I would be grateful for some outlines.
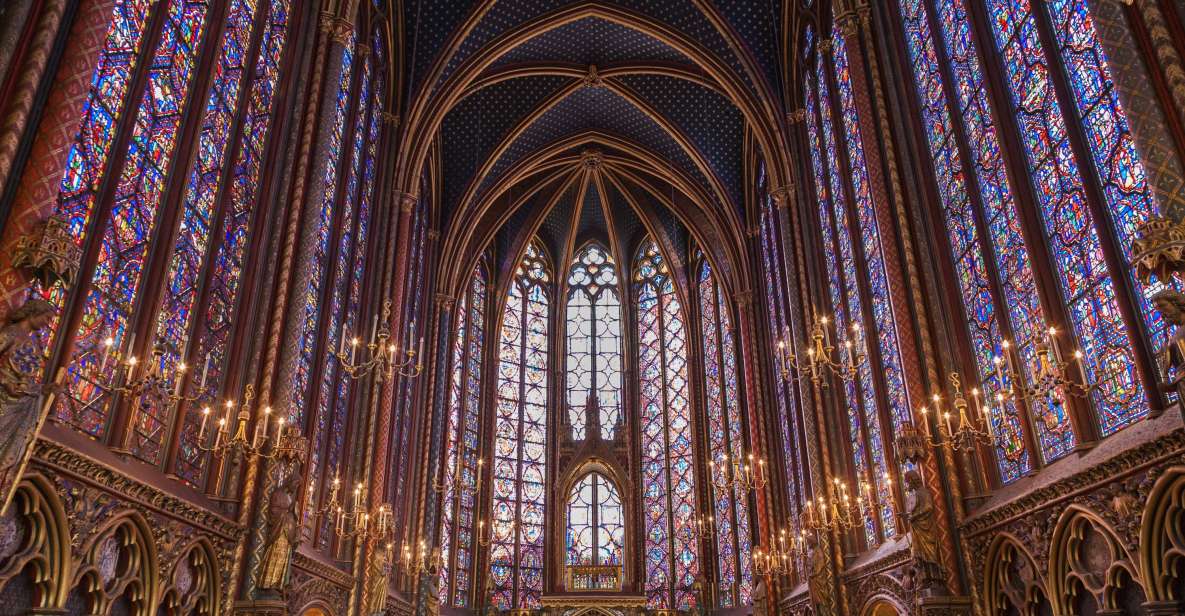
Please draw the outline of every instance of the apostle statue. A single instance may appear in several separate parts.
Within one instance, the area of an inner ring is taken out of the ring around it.
[[[1185,378],[1185,295],[1170,290],[1158,292],[1152,299],[1155,307],[1166,321],[1173,326],[1173,334],[1162,349],[1158,352],[1160,362],[1170,389],[1180,384]]]
[[[267,511],[267,527],[264,545],[264,551],[260,569],[258,587],[264,590],[279,591],[283,590],[288,580],[291,558],[298,545],[300,536],[300,526],[297,516],[297,502],[300,485],[300,472],[283,472],[277,482],[270,496]],[[299,463],[294,471],[300,468]]]
[[[808,557],[810,564],[810,570],[808,578],[808,590],[811,603],[814,609],[814,614],[821,616],[829,615],[829,597],[827,564],[826,559],[819,544],[818,536],[814,533],[808,533],[807,537]]]
[[[753,611],[753,616],[768,616],[769,612],[768,607],[768,600],[765,581],[765,577],[760,577],[757,582],[754,588],[752,597]]]
[[[12,312],[0,328],[0,515],[6,509],[30,452],[30,446],[40,429],[60,385],[61,372],[53,384],[41,385],[40,377],[45,349],[35,334],[49,325],[55,313],[54,307],[44,300],[32,299]]]
[[[905,488],[905,510],[910,533],[911,544],[911,566],[913,570],[913,577],[919,591],[932,589],[942,584],[942,568],[939,550],[938,528],[932,499],[928,489],[924,486],[920,475],[914,468],[906,471],[903,477]]]

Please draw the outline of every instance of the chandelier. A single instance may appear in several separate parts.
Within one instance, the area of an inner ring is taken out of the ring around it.
[[[236,415],[234,401],[229,399],[225,402],[224,411],[217,420],[212,443],[206,445],[209,422],[213,410],[208,405],[202,409],[202,416],[197,443],[199,449],[220,458],[230,454],[252,456],[260,456],[267,459],[294,454],[298,445],[297,440],[284,433],[285,419],[282,415],[276,419],[276,429],[275,442],[269,452],[265,453],[266,446],[272,439],[269,429],[272,410],[270,406],[265,406],[252,434],[248,436],[252,405],[255,396],[253,385],[247,385],[244,396],[244,401]]]
[[[789,349],[793,345],[789,331],[775,344],[778,368],[783,380],[788,382],[809,379],[815,386],[827,387],[827,382],[823,377],[827,372],[846,382],[851,382],[857,374],[856,366],[863,361],[863,356],[857,349],[862,348],[861,327],[855,323],[851,326],[850,335],[844,338],[842,356],[834,357],[836,349],[830,337],[828,316],[818,317],[811,328],[810,341],[805,361]]]
[[[801,529],[798,533],[790,535],[784,527],[779,533],[777,541],[771,542],[771,546],[767,549],[759,547],[755,548],[751,558],[754,575],[762,576],[769,575],[773,576],[788,575],[794,571],[796,563],[806,556],[806,546],[805,535]]]
[[[1019,357],[1011,342],[1005,339],[1001,342],[1002,354],[993,357],[993,374],[999,395],[997,399],[1023,400],[1037,407],[1043,401],[1060,404],[1065,395],[1081,398],[1090,396],[1100,385],[1088,381],[1083,363],[1084,355],[1080,349],[1075,349],[1067,360],[1058,342],[1058,330],[1051,325],[1045,332],[1045,337],[1036,343],[1033,353],[1037,371],[1028,380],[1017,367]]]
[[[473,485],[466,485],[461,481],[463,470],[463,460],[461,456],[457,456],[457,460],[451,475],[451,481],[447,483],[440,481],[438,472],[436,478],[433,479],[433,489],[438,493],[443,493],[449,489],[449,484],[459,494],[467,496],[472,496],[478,494],[481,490],[483,479],[483,475],[482,471],[484,464],[484,458],[478,458],[476,461],[475,481]]]
[[[923,436],[935,447],[940,446],[943,440],[948,440],[956,451],[974,449],[977,445],[992,443],[995,439],[992,426],[990,404],[981,407],[979,389],[974,387],[971,392],[974,403],[971,414],[967,413],[969,406],[962,392],[960,376],[956,371],[947,376],[954,391],[952,402],[954,413],[949,409],[943,409],[941,405],[941,396],[936,393],[932,396],[933,409],[939,419],[938,424],[939,437],[934,439],[929,426],[928,418],[930,409],[924,406],[920,408]],[[952,420],[952,416],[957,416],[957,429]],[[981,420],[984,428],[979,428]],[[998,399],[1002,400],[1002,395],[998,395]]]
[[[866,481],[860,481],[858,493],[854,495],[849,491],[847,484],[834,476],[831,482],[832,488],[827,496],[820,495],[814,500],[806,499],[799,527],[812,531],[826,533],[837,531],[842,532],[860,524],[867,514],[872,501],[871,494],[871,485]]]
[[[407,378],[417,378],[423,371],[423,355],[424,339],[421,335],[417,349],[408,348],[401,353],[398,346],[390,341],[391,335],[388,326],[392,304],[390,300],[384,303],[380,325],[380,318],[377,314],[372,322],[370,337],[364,346],[361,339],[344,331],[339,349],[331,352],[347,375],[354,380],[361,379],[373,374],[381,383],[393,378],[395,374]],[[415,321],[410,324],[408,339],[415,340]]]
[[[723,455],[719,465],[713,460],[709,460],[709,472],[713,479],[713,483],[718,489],[723,491],[734,490],[740,492],[746,492],[752,490],[759,491],[765,488],[767,481],[766,462],[764,457],[757,458],[751,453],[745,458],[737,457],[730,463],[727,455]]]

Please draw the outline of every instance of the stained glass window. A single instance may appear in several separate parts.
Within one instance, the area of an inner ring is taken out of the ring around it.
[[[192,311],[199,290],[198,286],[210,243],[222,175],[232,153],[229,148],[240,91],[251,67],[246,58],[255,23],[256,3],[252,0],[234,0],[228,9],[221,47],[198,138],[197,158],[186,183],[180,226],[171,258],[163,301],[157,316],[155,345],[160,348],[159,360],[151,367],[171,381],[184,378],[184,374],[176,371],[177,362],[187,360],[190,322],[196,318]],[[150,464],[159,464],[169,422],[169,403],[159,396],[145,394],[134,408],[130,449],[133,455]],[[270,14],[258,21],[266,26],[277,22],[286,23],[287,5],[283,2],[278,2],[269,8]],[[282,45],[285,29],[267,28],[265,45]],[[224,272],[216,261],[210,275],[237,275],[239,270]],[[275,75],[263,70],[257,80],[275,79]],[[266,135],[266,115],[265,123],[257,128]],[[205,371],[209,387],[209,372]]]
[[[687,360],[687,335],[683,311],[666,262],[653,240],[647,239],[639,249],[633,274],[634,290],[637,304],[638,350],[642,460],[642,492],[645,535],[645,590],[649,607],[657,609],[688,609],[694,605],[693,584],[699,570],[697,544],[694,534],[695,494]]]
[[[120,378],[129,370],[109,370],[105,367],[103,340],[113,337],[117,349],[129,349],[135,340],[127,331],[141,281],[149,245],[158,222],[159,206],[176,142],[183,109],[191,88],[198,49],[206,27],[207,1],[175,0],[169,3],[162,34],[148,62],[145,91],[139,95],[136,115],[110,206],[110,214],[99,226],[99,255],[87,286],[79,326],[73,333],[74,356],[68,364],[65,391],[57,399],[54,412],[58,419],[98,438],[106,432],[110,401],[105,389],[113,385],[117,372]],[[72,220],[86,221],[94,201],[94,193],[88,191],[81,201],[72,200],[74,160],[69,162],[70,169],[63,181],[59,212]],[[89,128],[90,115],[84,119],[84,131]],[[123,26],[124,15],[115,18]],[[90,148],[93,144],[83,144],[80,149]]]
[[[494,456],[491,567],[492,605],[500,609],[539,608],[542,591],[548,396],[548,324],[550,300],[548,290],[551,278],[544,251],[537,242],[530,242],[519,264],[505,302],[499,342],[499,364]]]
[[[417,385],[422,379],[416,378],[397,377],[395,434],[392,440],[394,451],[390,491],[392,498],[397,498],[397,517],[404,532],[404,541],[414,541],[406,516],[413,514],[407,484],[410,473],[408,469],[410,464],[409,451],[415,419],[415,401],[419,391]],[[407,299],[403,324],[403,339],[409,344],[422,345],[424,326],[428,321],[428,312],[424,304],[425,296],[423,290],[429,283],[424,267],[427,249],[428,203],[426,199],[418,203],[412,216],[410,234],[411,243],[408,272],[405,282],[404,294]],[[423,182],[421,188],[423,196],[429,194]]]
[[[620,565],[623,561],[624,531],[624,519],[622,503],[617,487],[603,475],[593,472],[580,479],[572,489],[567,500],[566,523],[566,563],[570,565]]]
[[[201,407],[210,403],[222,384],[233,312],[238,305],[241,279],[258,189],[275,92],[288,26],[288,1],[268,2],[259,55],[255,59],[253,78],[243,111],[239,142],[228,182],[222,189],[224,202],[221,220],[211,221],[216,232],[212,238],[198,239],[211,230],[203,230],[200,217],[195,219],[188,244],[194,246],[210,241],[207,253],[209,275],[204,292],[204,310],[188,318],[199,322],[189,356],[193,358],[187,395],[200,397],[195,403],[184,408],[179,446],[174,472],[183,480],[195,485],[199,482],[207,459],[196,446]],[[195,272],[174,267],[167,291],[167,301],[191,311],[198,295],[185,276]],[[206,176],[200,169],[214,169],[214,164],[206,166],[199,161],[187,186],[186,207],[203,203]],[[211,94],[210,127],[219,126],[221,104]],[[172,320],[167,310],[158,321],[158,331]],[[187,262],[191,259],[176,250],[173,257]],[[224,154],[220,165],[231,159]],[[211,137],[219,129],[211,128]]]
[[[840,152],[833,121],[832,101],[825,63],[821,57],[813,74],[808,77],[806,110],[808,135],[811,145],[811,162],[814,173],[824,261],[828,274],[828,295],[833,313],[831,324],[851,345],[851,359],[856,369],[856,378],[844,383],[844,403],[846,407],[852,456],[858,482],[871,481],[875,488],[880,524],[885,536],[892,536],[895,528],[891,503],[891,487],[886,480],[885,437],[880,420],[868,337],[864,326],[868,320],[857,277],[858,230],[852,225],[839,157]],[[864,536],[870,545],[878,542],[877,524],[872,515],[865,515]]]
[[[961,47],[969,37],[967,18],[955,1],[945,3],[942,30],[944,48],[939,47],[930,29],[929,11],[922,0],[902,0],[902,15],[928,139],[950,244],[980,381],[990,382],[995,372],[994,359],[1005,352],[1001,344],[1006,338],[1015,342],[1027,366],[1035,365],[1035,343],[1045,319],[1036,288],[1029,255],[1018,227],[1020,219],[1005,170],[995,126],[990,119],[981,67],[974,50]],[[1033,469],[1031,457],[1024,445],[1019,414],[1024,411],[1010,399],[1004,404],[992,404],[990,408],[1000,477],[1007,484]],[[959,107],[953,107],[944,86],[939,54],[948,53],[955,69]],[[964,160],[952,116],[957,117],[974,160]],[[1007,313],[998,309],[989,262],[995,266]],[[1058,404],[1040,409],[1042,413],[1057,418]],[[973,179],[978,194],[971,191],[967,179]],[[976,211],[976,197],[982,209]],[[1002,327],[1012,332],[1008,337]]]
[[[567,334],[567,401],[573,440],[582,440],[586,437],[585,410],[595,392],[601,434],[604,439],[612,439],[622,418],[620,410],[621,374],[621,306],[617,288],[618,278],[615,265],[607,250],[597,244],[589,244],[577,254],[569,270],[566,314]]]
[[[1032,178],[1059,286],[1083,352],[1088,378],[1102,385],[1095,395],[1095,405],[1101,417],[1124,418],[1145,413],[1149,405],[1137,375],[1131,339],[1121,317],[1115,282],[1107,267],[1098,225],[1088,206],[1082,174],[1089,161],[1079,161],[1074,155],[1063,114],[1064,102],[1058,99],[1051,79],[1051,68],[1028,0],[1008,1],[992,0],[987,3],[997,50],[1001,52],[1012,105],[1008,111],[1016,117],[1026,162]],[[1047,461],[1065,455],[1076,443],[1071,432],[1037,421],[1040,444]]]
[[[773,199],[768,193],[767,178],[763,161],[758,164],[758,194],[763,195],[760,223],[761,250],[768,318],[770,323],[771,343],[776,344],[789,338],[791,325],[784,295],[788,274],[782,265],[782,257],[779,250],[778,227]],[[801,424],[794,411],[794,391],[791,383],[781,379],[780,375],[775,375],[774,389],[778,423],[784,453],[783,460],[786,471],[786,492],[790,508],[796,515],[801,504],[807,497],[805,490],[804,464],[801,456],[802,449],[798,428]],[[774,357],[774,349],[770,348],[769,357]]]
[[[483,269],[479,266],[475,271],[467,292],[459,303],[452,350],[452,375],[450,384],[446,430],[445,465],[441,482],[444,486],[440,547],[444,565],[440,572],[440,602],[458,607],[468,607],[474,554],[474,534],[477,530],[475,517],[476,490],[480,468],[478,458],[481,403],[482,355],[484,347],[486,280]],[[489,520],[482,520],[483,531],[488,532]]]
[[[750,557],[752,545],[748,492],[735,487],[719,487],[727,484],[727,470],[731,461],[745,459],[743,429],[740,405],[735,334],[723,290],[718,284],[710,265],[700,254],[698,258],[702,261],[698,278],[699,314],[705,381],[706,412],[710,455],[715,463],[712,489],[717,565],[718,600],[721,607],[750,605],[752,601],[753,577]]]

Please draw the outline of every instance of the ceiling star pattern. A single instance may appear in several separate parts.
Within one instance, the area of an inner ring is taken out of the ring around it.
[[[468,184],[493,149],[533,110],[572,80],[566,78],[553,76],[534,76],[496,83],[480,90],[459,102],[444,119],[441,131],[442,160],[444,173],[443,200],[446,213],[451,213]]]
[[[509,65],[541,63],[561,58],[581,66],[595,65],[602,67],[623,64],[688,64],[690,60],[674,48],[654,38],[636,30],[596,17],[586,17],[544,33],[521,44],[502,56],[495,64],[495,68]]]
[[[478,198],[484,196],[503,174],[526,156],[566,137],[592,131],[607,133],[633,142],[663,158],[697,183],[705,193],[710,193],[710,184],[686,151],[658,123],[617,94],[605,87],[585,87],[577,90],[544,113],[523,132],[491,168],[475,193]]]

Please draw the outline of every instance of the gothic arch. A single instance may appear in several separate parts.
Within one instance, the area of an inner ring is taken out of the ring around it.
[[[11,527],[11,531],[6,529],[1,533],[10,540],[0,547],[0,590],[20,576],[29,576],[26,581],[35,589],[34,603],[29,607],[47,609],[59,609],[64,608],[69,587],[65,582],[71,578],[70,531],[65,511],[53,485],[40,474],[27,475],[16,490],[5,516],[0,519],[0,526]]]
[[[1007,533],[1001,533],[994,538],[985,555],[984,586],[984,601],[987,615],[994,616],[1007,613],[1008,608],[1012,607],[1024,614],[1029,607],[1047,600],[1048,595],[1043,573],[1034,557],[1019,539]]]
[[[1185,467],[1177,466],[1169,469],[1157,480],[1149,494],[1142,517],[1138,556],[1145,592],[1149,601],[1180,601],[1185,599],[1181,591],[1185,569]]]
[[[557,537],[563,537],[568,525],[568,503],[573,491],[582,479],[592,474],[598,474],[608,480],[616,491],[622,506],[624,534],[623,544],[625,548],[621,564],[622,588],[629,588],[636,578],[633,565],[638,555],[628,553],[628,548],[639,534],[637,527],[639,520],[635,519],[633,501],[636,491],[621,465],[612,459],[592,456],[571,468],[565,470],[556,483],[558,497],[555,501],[561,512]],[[566,563],[564,556],[566,548],[565,542],[556,540],[555,545],[559,557],[556,562]]]
[[[159,602],[160,609],[165,610],[164,614],[171,616],[177,615],[210,616],[218,612],[219,578],[220,565],[208,540],[203,538],[194,542],[181,552],[182,557],[172,564],[172,569],[161,585],[163,592]]]
[[[160,568],[157,559],[156,547],[148,524],[138,512],[129,511],[115,516],[93,534],[93,538],[86,547],[74,577],[72,595],[82,598],[92,613],[107,613],[114,603],[126,597],[134,616],[148,616],[154,612],[158,589]]]
[[[1056,612],[1076,613],[1078,602],[1094,600],[1097,609],[1114,608],[1117,594],[1132,584],[1139,584],[1140,577],[1135,563],[1126,550],[1114,529],[1093,512],[1077,505],[1071,505],[1060,516],[1052,534],[1050,545],[1050,557],[1047,588]]]

